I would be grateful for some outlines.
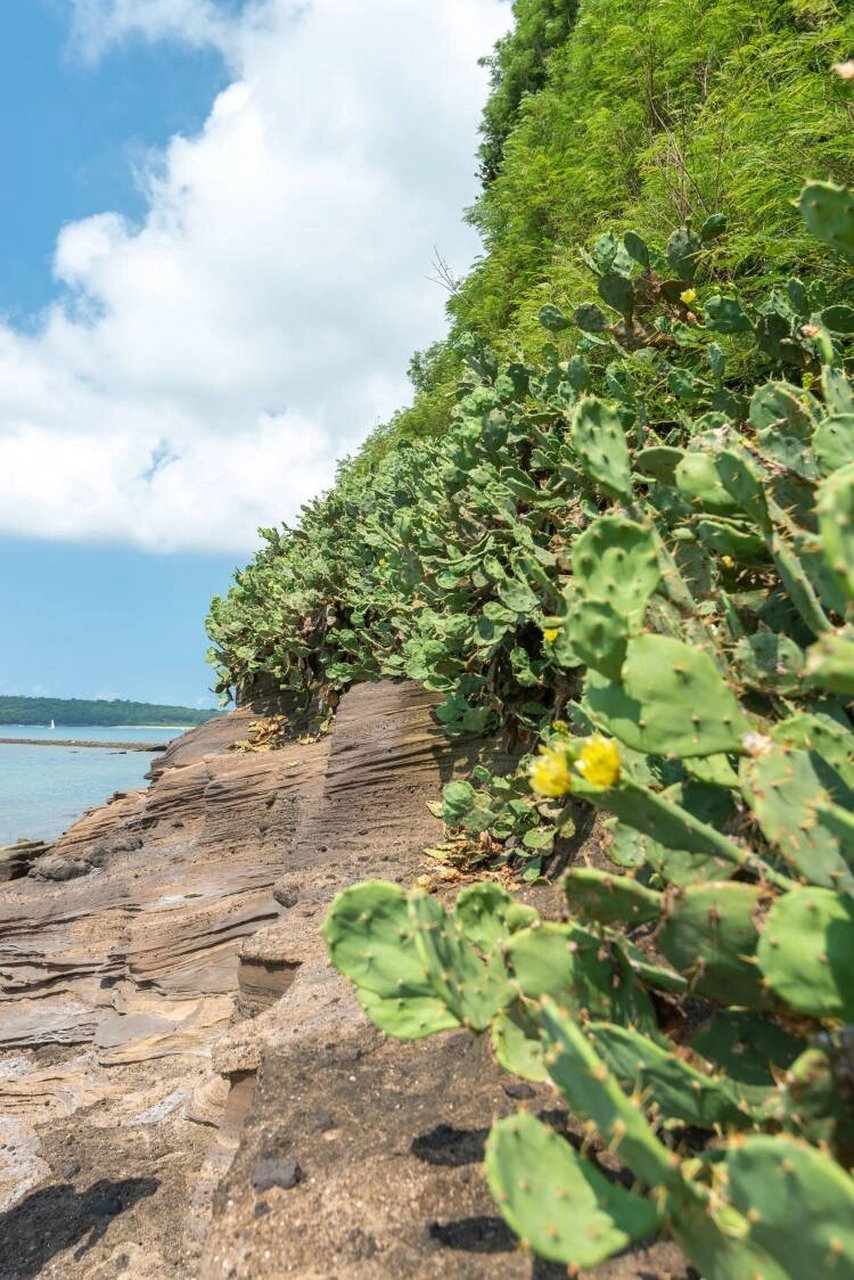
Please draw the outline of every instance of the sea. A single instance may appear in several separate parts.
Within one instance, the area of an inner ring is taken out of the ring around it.
[[[20,838],[51,841],[92,807],[103,804],[114,792],[147,786],[145,775],[158,757],[155,753],[69,746],[0,744],[0,848],[13,843]],[[48,743],[60,740],[94,741],[108,743],[165,744],[188,730],[180,727],[107,727],[59,725],[55,728],[27,725],[0,725],[0,738],[26,738]]]

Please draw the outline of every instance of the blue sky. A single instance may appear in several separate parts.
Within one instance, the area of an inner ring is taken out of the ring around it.
[[[88,67],[70,50],[68,14],[62,5],[38,0],[4,0],[0,8],[0,147],[8,197],[0,203],[0,312],[26,326],[56,293],[50,265],[59,226],[108,207],[138,219],[146,203],[134,179],[134,166],[151,147],[162,147],[175,132],[195,132],[204,122],[216,93],[229,82],[221,54],[176,43],[135,43]],[[93,697],[128,697],[179,705],[213,704],[203,622],[210,597],[226,590],[240,555],[146,554],[129,546],[29,540],[0,537],[0,693]]]
[[[117,696],[198,704],[211,700],[202,623],[209,599],[253,553],[258,527],[293,519],[301,504],[331,482],[335,463],[408,398],[407,359],[443,332],[444,295],[430,279],[435,248],[460,272],[479,249],[459,213],[476,195],[474,152],[487,75],[476,63],[509,24],[508,0],[195,0],[2,0],[0,7],[0,155],[7,194],[0,211],[0,691],[61,696]]]

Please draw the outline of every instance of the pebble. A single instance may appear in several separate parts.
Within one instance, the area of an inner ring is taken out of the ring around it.
[[[524,1082],[511,1082],[504,1085],[504,1090],[508,1097],[518,1100],[527,1100],[535,1097],[535,1091],[530,1085]]]
[[[258,1166],[252,1178],[252,1183],[256,1190],[263,1192],[275,1187],[279,1187],[286,1190],[295,1187],[302,1178],[302,1171],[297,1161],[291,1158],[265,1159]]]

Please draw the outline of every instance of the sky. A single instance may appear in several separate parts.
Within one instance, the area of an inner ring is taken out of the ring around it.
[[[203,625],[207,604],[258,546],[257,528],[294,519],[301,503],[330,484],[335,463],[411,397],[405,372],[411,355],[444,332],[444,293],[430,278],[436,249],[461,274],[480,248],[460,214],[476,195],[477,123],[488,85],[478,62],[510,24],[508,0],[2,0],[0,8],[0,158],[6,193],[0,213],[0,692],[84,697],[115,696],[198,705],[211,704]]]

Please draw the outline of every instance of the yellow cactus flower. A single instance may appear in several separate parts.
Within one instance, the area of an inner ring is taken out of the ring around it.
[[[571,773],[565,752],[558,749],[543,747],[539,756],[532,761],[529,767],[529,778],[531,787],[536,794],[547,797],[561,797],[571,789]]]
[[[581,751],[576,767],[579,773],[591,784],[604,788],[613,787],[620,779],[621,765],[618,747],[614,740],[609,740],[597,734],[588,739]]]
[[[680,299],[685,305],[689,305],[695,301],[697,296],[696,289],[690,288],[683,291],[680,295]]]
[[[548,628],[543,631],[544,641],[549,644],[553,644],[558,637],[559,633],[559,630],[554,628]]]

